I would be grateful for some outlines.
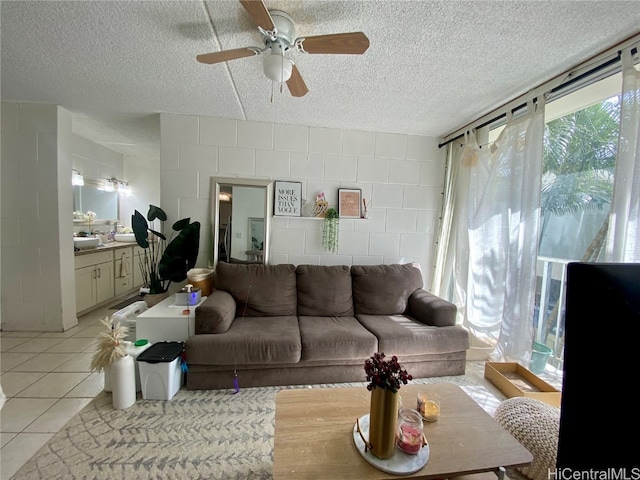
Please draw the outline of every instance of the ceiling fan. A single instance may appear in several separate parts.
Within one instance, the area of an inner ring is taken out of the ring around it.
[[[268,52],[264,59],[263,64],[265,75],[275,82],[286,82],[291,95],[295,97],[301,97],[308,93],[308,89],[301,75],[293,61],[285,55],[291,48],[307,54],[362,54],[369,48],[369,40],[364,33],[358,32],[331,34],[303,37],[296,37],[294,21],[287,13],[279,10],[268,10],[262,0],[240,0],[240,2],[256,25],[263,38],[264,47],[246,47],[197,55],[196,61],[207,64],[213,64],[243,58]]]

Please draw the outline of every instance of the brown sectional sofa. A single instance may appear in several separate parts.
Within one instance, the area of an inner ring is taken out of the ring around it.
[[[376,352],[397,356],[407,371],[416,378],[463,374],[469,342],[467,330],[455,324],[456,310],[454,305],[424,290],[421,271],[413,265],[342,266],[231,264],[220,262],[214,276],[216,289],[195,312],[195,334],[185,342],[186,356],[188,366],[187,389],[216,389],[233,387],[234,371],[242,387],[365,381],[364,361]]]

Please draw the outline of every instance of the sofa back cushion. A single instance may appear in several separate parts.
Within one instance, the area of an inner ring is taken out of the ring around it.
[[[354,312],[353,308],[352,285],[351,275],[349,267],[344,265],[335,266],[300,265],[296,268],[297,282],[298,306],[298,315],[305,316],[353,316]]]
[[[423,287],[423,281],[421,271],[415,264],[395,264],[393,265],[355,265],[351,267],[355,314],[394,315],[403,314],[407,309],[408,298],[416,290]]]
[[[252,264],[238,264],[219,262],[216,268],[215,277],[216,288],[229,292],[237,302],[236,317],[272,316],[297,315],[297,299],[295,266],[291,264],[272,265]]]

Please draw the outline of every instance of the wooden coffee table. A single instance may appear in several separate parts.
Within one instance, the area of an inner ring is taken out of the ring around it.
[[[352,432],[356,419],[369,412],[370,394],[365,387],[345,388],[284,389],[277,393],[276,404],[273,476],[274,480],[291,479],[333,480],[346,479],[391,479],[400,477],[382,471],[371,465],[360,455],[354,443]],[[426,467],[409,477],[424,479],[446,478],[473,473],[497,471],[502,467],[506,468],[530,465],[533,459],[531,454],[456,384],[434,384],[424,385],[408,384],[400,389],[403,406],[415,408],[417,392],[421,390],[437,393],[442,399],[440,421],[425,424],[424,432],[430,447],[430,454]]]

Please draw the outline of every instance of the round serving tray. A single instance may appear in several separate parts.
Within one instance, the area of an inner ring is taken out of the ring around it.
[[[390,474],[405,475],[409,475],[419,471],[427,464],[429,457],[430,450],[428,444],[423,446],[418,453],[414,455],[406,454],[397,448],[393,456],[388,459],[381,459],[372,454],[370,451],[365,451],[365,444],[358,431],[356,422],[353,428],[353,437],[356,448],[363,458],[369,463],[380,470]],[[365,438],[368,438],[369,430],[369,413],[359,418],[360,431],[361,430]]]

